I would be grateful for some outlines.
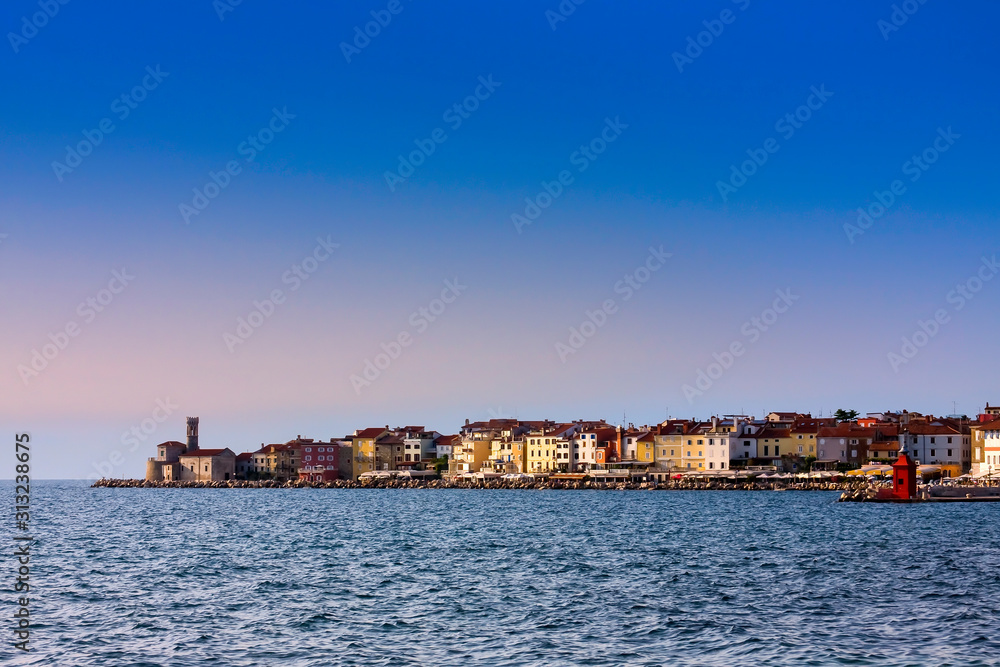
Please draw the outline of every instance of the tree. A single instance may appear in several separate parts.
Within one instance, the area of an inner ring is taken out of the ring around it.
[[[858,411],[854,410],[850,410],[838,409],[834,416],[839,422],[847,422],[855,420],[859,415]]]

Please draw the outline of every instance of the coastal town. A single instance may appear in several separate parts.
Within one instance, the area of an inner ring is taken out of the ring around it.
[[[509,479],[614,481],[656,483],[689,478],[737,478],[751,474],[764,477],[891,475],[891,464],[904,449],[913,460],[922,479],[976,479],[1000,477],[1000,406],[986,405],[979,414],[941,417],[903,410],[860,414],[842,409],[830,418],[792,412],[771,412],[764,416],[724,415],[704,419],[668,419],[655,425],[611,424],[604,420],[561,422],[499,418],[465,423],[452,435],[421,426],[366,427],[342,437],[323,440],[301,437],[240,453],[229,447],[200,447],[198,417],[188,417],[186,442],[170,441],[156,445],[156,455],[147,461],[145,481],[153,483],[255,481],[326,483],[344,481],[356,483],[380,479],[434,480],[486,480]]]

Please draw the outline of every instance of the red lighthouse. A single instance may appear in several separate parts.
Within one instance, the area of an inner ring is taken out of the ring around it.
[[[916,469],[916,464],[909,456],[906,450],[906,433],[901,437],[902,443],[897,460],[893,465],[893,488],[892,495],[893,499],[906,500],[915,498],[917,494]]]

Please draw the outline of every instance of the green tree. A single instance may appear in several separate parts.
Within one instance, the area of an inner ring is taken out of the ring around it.
[[[839,422],[847,422],[855,420],[859,415],[858,411],[854,410],[850,410],[838,409],[834,416]]]

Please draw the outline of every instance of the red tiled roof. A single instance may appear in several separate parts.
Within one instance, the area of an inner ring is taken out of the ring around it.
[[[375,427],[371,428],[367,428],[359,431],[356,436],[352,437],[361,438],[375,438],[382,434],[386,429],[382,427]]]
[[[953,426],[942,424],[938,425],[934,424],[911,424],[906,427],[910,435],[960,435],[960,429]]]
[[[166,446],[182,447],[186,447],[186,444],[176,441],[168,441],[160,444],[159,447]]]
[[[249,452],[245,452],[237,455],[236,460],[240,462],[247,461],[252,459],[253,454]]]
[[[227,448],[222,449],[201,449],[181,455],[184,457],[212,457],[219,456],[226,452],[233,453]]]
[[[985,423],[977,424],[973,425],[973,428],[980,430],[995,430],[1000,429],[1000,419],[996,419]]]
[[[544,433],[545,436],[560,436],[564,435],[568,431],[575,428],[575,424],[566,424],[565,423],[556,425],[550,430]]]

